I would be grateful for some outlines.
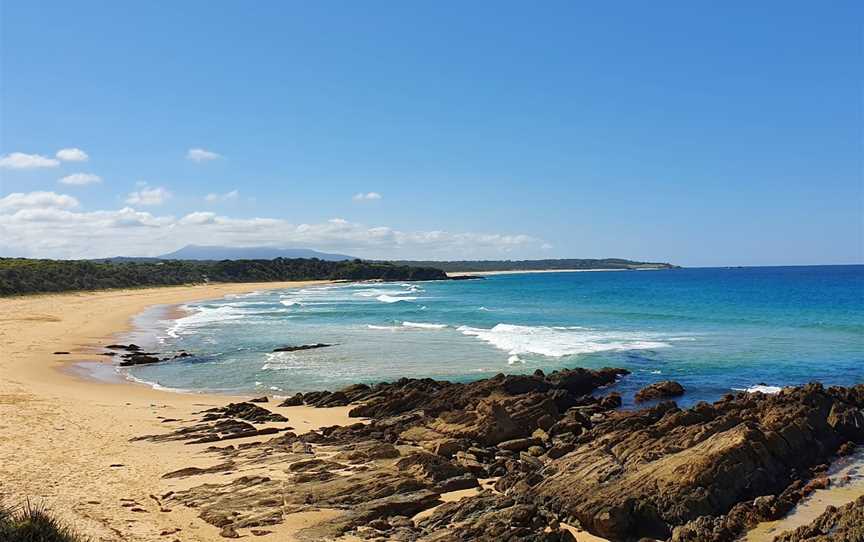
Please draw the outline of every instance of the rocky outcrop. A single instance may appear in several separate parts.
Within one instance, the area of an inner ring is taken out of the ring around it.
[[[673,381],[663,381],[648,385],[636,393],[634,398],[636,402],[645,402],[655,400],[667,399],[677,397],[683,395],[685,391],[684,387],[680,383]]]
[[[638,412],[612,413],[573,440],[574,450],[539,472],[540,480],[526,492],[535,500],[564,515],[572,517],[593,533],[619,541],[642,537],[669,538],[674,527],[700,518],[725,515],[737,504],[763,496],[780,494],[791,484],[825,464],[846,441],[860,438],[857,427],[864,427],[862,403],[844,403],[843,395],[815,384],[787,390],[776,395],[742,394],[728,397],[711,405],[703,403],[684,411],[671,402]]]
[[[121,344],[110,344],[105,346],[106,349],[113,350],[124,350],[130,352],[140,351],[141,347],[133,343],[127,345]]]
[[[229,403],[227,406],[210,409],[203,411],[204,415],[202,419],[205,421],[234,418],[254,423],[277,422],[288,422],[287,418],[280,414],[272,412],[251,402],[242,402],[238,403]]]
[[[576,542],[575,537],[566,530],[562,529],[556,518],[535,505],[518,503],[513,498],[487,490],[474,497],[444,504],[437,509],[433,514],[417,523],[417,529],[420,533],[418,540],[431,542],[456,540],[460,541],[483,540],[487,541]]]
[[[118,366],[125,367],[150,364],[190,357],[193,355],[185,351],[181,350],[172,355],[160,357],[160,354],[155,352],[142,352],[140,348],[136,345],[132,344],[127,346],[121,345],[111,345],[106,348],[122,349],[128,352],[120,355],[121,360]],[[113,352],[108,355],[114,355]]]
[[[208,443],[257,436],[271,435],[291,429],[290,427],[274,427],[256,428],[254,424],[259,424],[271,422],[282,423],[288,422],[287,418],[250,402],[230,403],[226,406],[210,409],[200,412],[202,416],[200,421],[164,434],[137,437],[131,440],[147,440],[153,442],[161,442],[183,440],[190,444]]]
[[[669,400],[637,411],[621,411],[619,394],[598,395],[627,372],[619,369],[577,369],[527,375],[502,375],[468,384],[416,379],[294,395],[285,403],[321,406],[353,403],[352,416],[368,418],[350,425],[326,427],[298,435],[283,427],[265,427],[279,433],[268,440],[207,448],[219,461],[168,473],[168,477],[193,477],[205,472],[223,472],[225,483],[197,485],[170,498],[198,510],[201,518],[231,535],[245,536],[243,529],[280,523],[286,514],[326,508],[340,513],[299,533],[302,540],[333,539],[345,534],[360,538],[428,541],[473,540],[573,540],[563,524],[575,525],[616,542],[634,542],[642,537],[679,542],[732,542],[756,522],[780,518],[821,481],[828,461],[864,442],[864,386],[826,389],[818,384],[789,388],[775,395],[741,393],[683,410]],[[201,420],[148,440],[222,441],[257,430],[254,423],[288,421],[258,405],[246,402],[200,412]],[[440,494],[469,489],[479,494],[441,505]],[[480,479],[495,478],[494,491],[480,488]],[[438,505],[424,519],[410,520],[415,513]]]
[[[775,537],[774,542],[859,542],[864,541],[864,496],[850,503],[839,508],[831,506],[809,525],[803,526]]]
[[[307,350],[323,348],[332,346],[334,345],[322,343],[313,343],[315,344],[293,345],[288,345],[280,347],[275,348],[272,352],[291,352]]]

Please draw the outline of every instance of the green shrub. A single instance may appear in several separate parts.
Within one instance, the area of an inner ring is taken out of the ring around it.
[[[5,542],[85,542],[85,540],[69,527],[63,524],[54,517],[42,506],[27,501],[24,505],[16,509],[0,504],[0,541]]]

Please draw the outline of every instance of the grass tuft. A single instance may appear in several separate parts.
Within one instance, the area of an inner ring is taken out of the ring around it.
[[[16,508],[11,508],[0,503],[0,541],[5,542],[87,542],[69,527],[64,525],[48,512],[43,505],[33,504],[28,499],[23,506]]]

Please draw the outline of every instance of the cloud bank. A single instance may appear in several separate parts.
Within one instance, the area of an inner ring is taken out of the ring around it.
[[[304,247],[347,252],[361,257],[391,259],[430,258],[488,258],[505,257],[513,251],[539,249],[544,241],[527,235],[436,231],[403,231],[386,226],[369,226],[337,218],[318,223],[294,223],[281,218],[235,218],[197,210],[181,217],[159,216],[130,206],[115,210],[80,211],[77,198],[52,192],[12,193],[0,200],[0,251],[6,254],[61,258],[92,258],[122,255],[153,256],[169,252],[187,244],[242,246]],[[141,193],[154,189],[142,189],[134,199],[148,200]]]

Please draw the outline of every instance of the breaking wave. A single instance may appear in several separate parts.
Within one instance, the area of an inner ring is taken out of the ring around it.
[[[464,335],[473,336],[511,355],[510,364],[522,361],[517,356],[525,354],[537,354],[552,357],[558,357],[606,351],[618,351],[663,348],[671,345],[650,334],[627,332],[598,331],[580,327],[525,326],[506,324],[498,324],[491,329],[487,329],[464,326],[458,328]]]

